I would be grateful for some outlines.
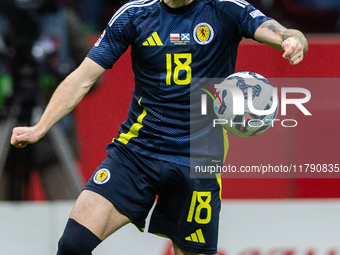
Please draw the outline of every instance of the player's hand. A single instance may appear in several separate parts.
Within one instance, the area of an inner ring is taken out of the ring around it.
[[[27,146],[27,144],[31,144],[36,142],[43,136],[41,132],[39,132],[38,128],[35,126],[31,127],[18,127],[14,128],[12,132],[11,143],[14,146],[18,148],[23,148]]]
[[[297,38],[293,37],[290,37],[288,38],[282,42],[282,48],[284,51],[283,58],[288,59],[290,63],[290,64],[295,65],[299,63],[303,60],[304,55],[303,48],[301,43]]]

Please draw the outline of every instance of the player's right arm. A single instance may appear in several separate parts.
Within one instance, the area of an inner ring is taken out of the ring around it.
[[[14,128],[12,133],[11,144],[18,148],[24,148],[28,144],[34,143],[44,136],[49,129],[59,120],[73,110],[76,106],[90,89],[94,83],[105,70],[105,69],[89,58],[86,57],[79,67],[74,71],[58,86],[44,112],[39,122],[35,126],[29,127],[18,127]]]

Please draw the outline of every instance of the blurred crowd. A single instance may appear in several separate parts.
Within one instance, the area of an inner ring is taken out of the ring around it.
[[[294,27],[301,30],[305,33],[336,33],[340,31],[339,15],[340,11],[340,0],[248,0],[248,1],[267,15],[272,17],[288,27]],[[77,12],[89,31],[94,32],[100,32],[104,28],[111,17],[118,8],[128,1],[124,0],[59,0],[60,4],[68,6],[72,8]]]

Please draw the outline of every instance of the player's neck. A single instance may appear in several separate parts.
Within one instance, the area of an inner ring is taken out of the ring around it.
[[[194,0],[163,0],[165,4],[166,4],[170,7],[173,8],[177,8],[188,5],[188,4],[192,2]]]

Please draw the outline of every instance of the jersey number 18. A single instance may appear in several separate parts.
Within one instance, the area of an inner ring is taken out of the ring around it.
[[[191,53],[176,53],[178,54],[173,54],[173,58],[171,54],[166,54],[166,67],[167,71],[166,78],[166,85],[172,85],[172,80],[173,78],[173,82],[177,85],[187,85],[190,83],[191,79],[191,69],[190,65],[192,61],[192,58]],[[179,78],[180,74],[180,72],[185,72],[185,79],[181,79]],[[174,70],[173,68],[173,64],[175,64]]]

